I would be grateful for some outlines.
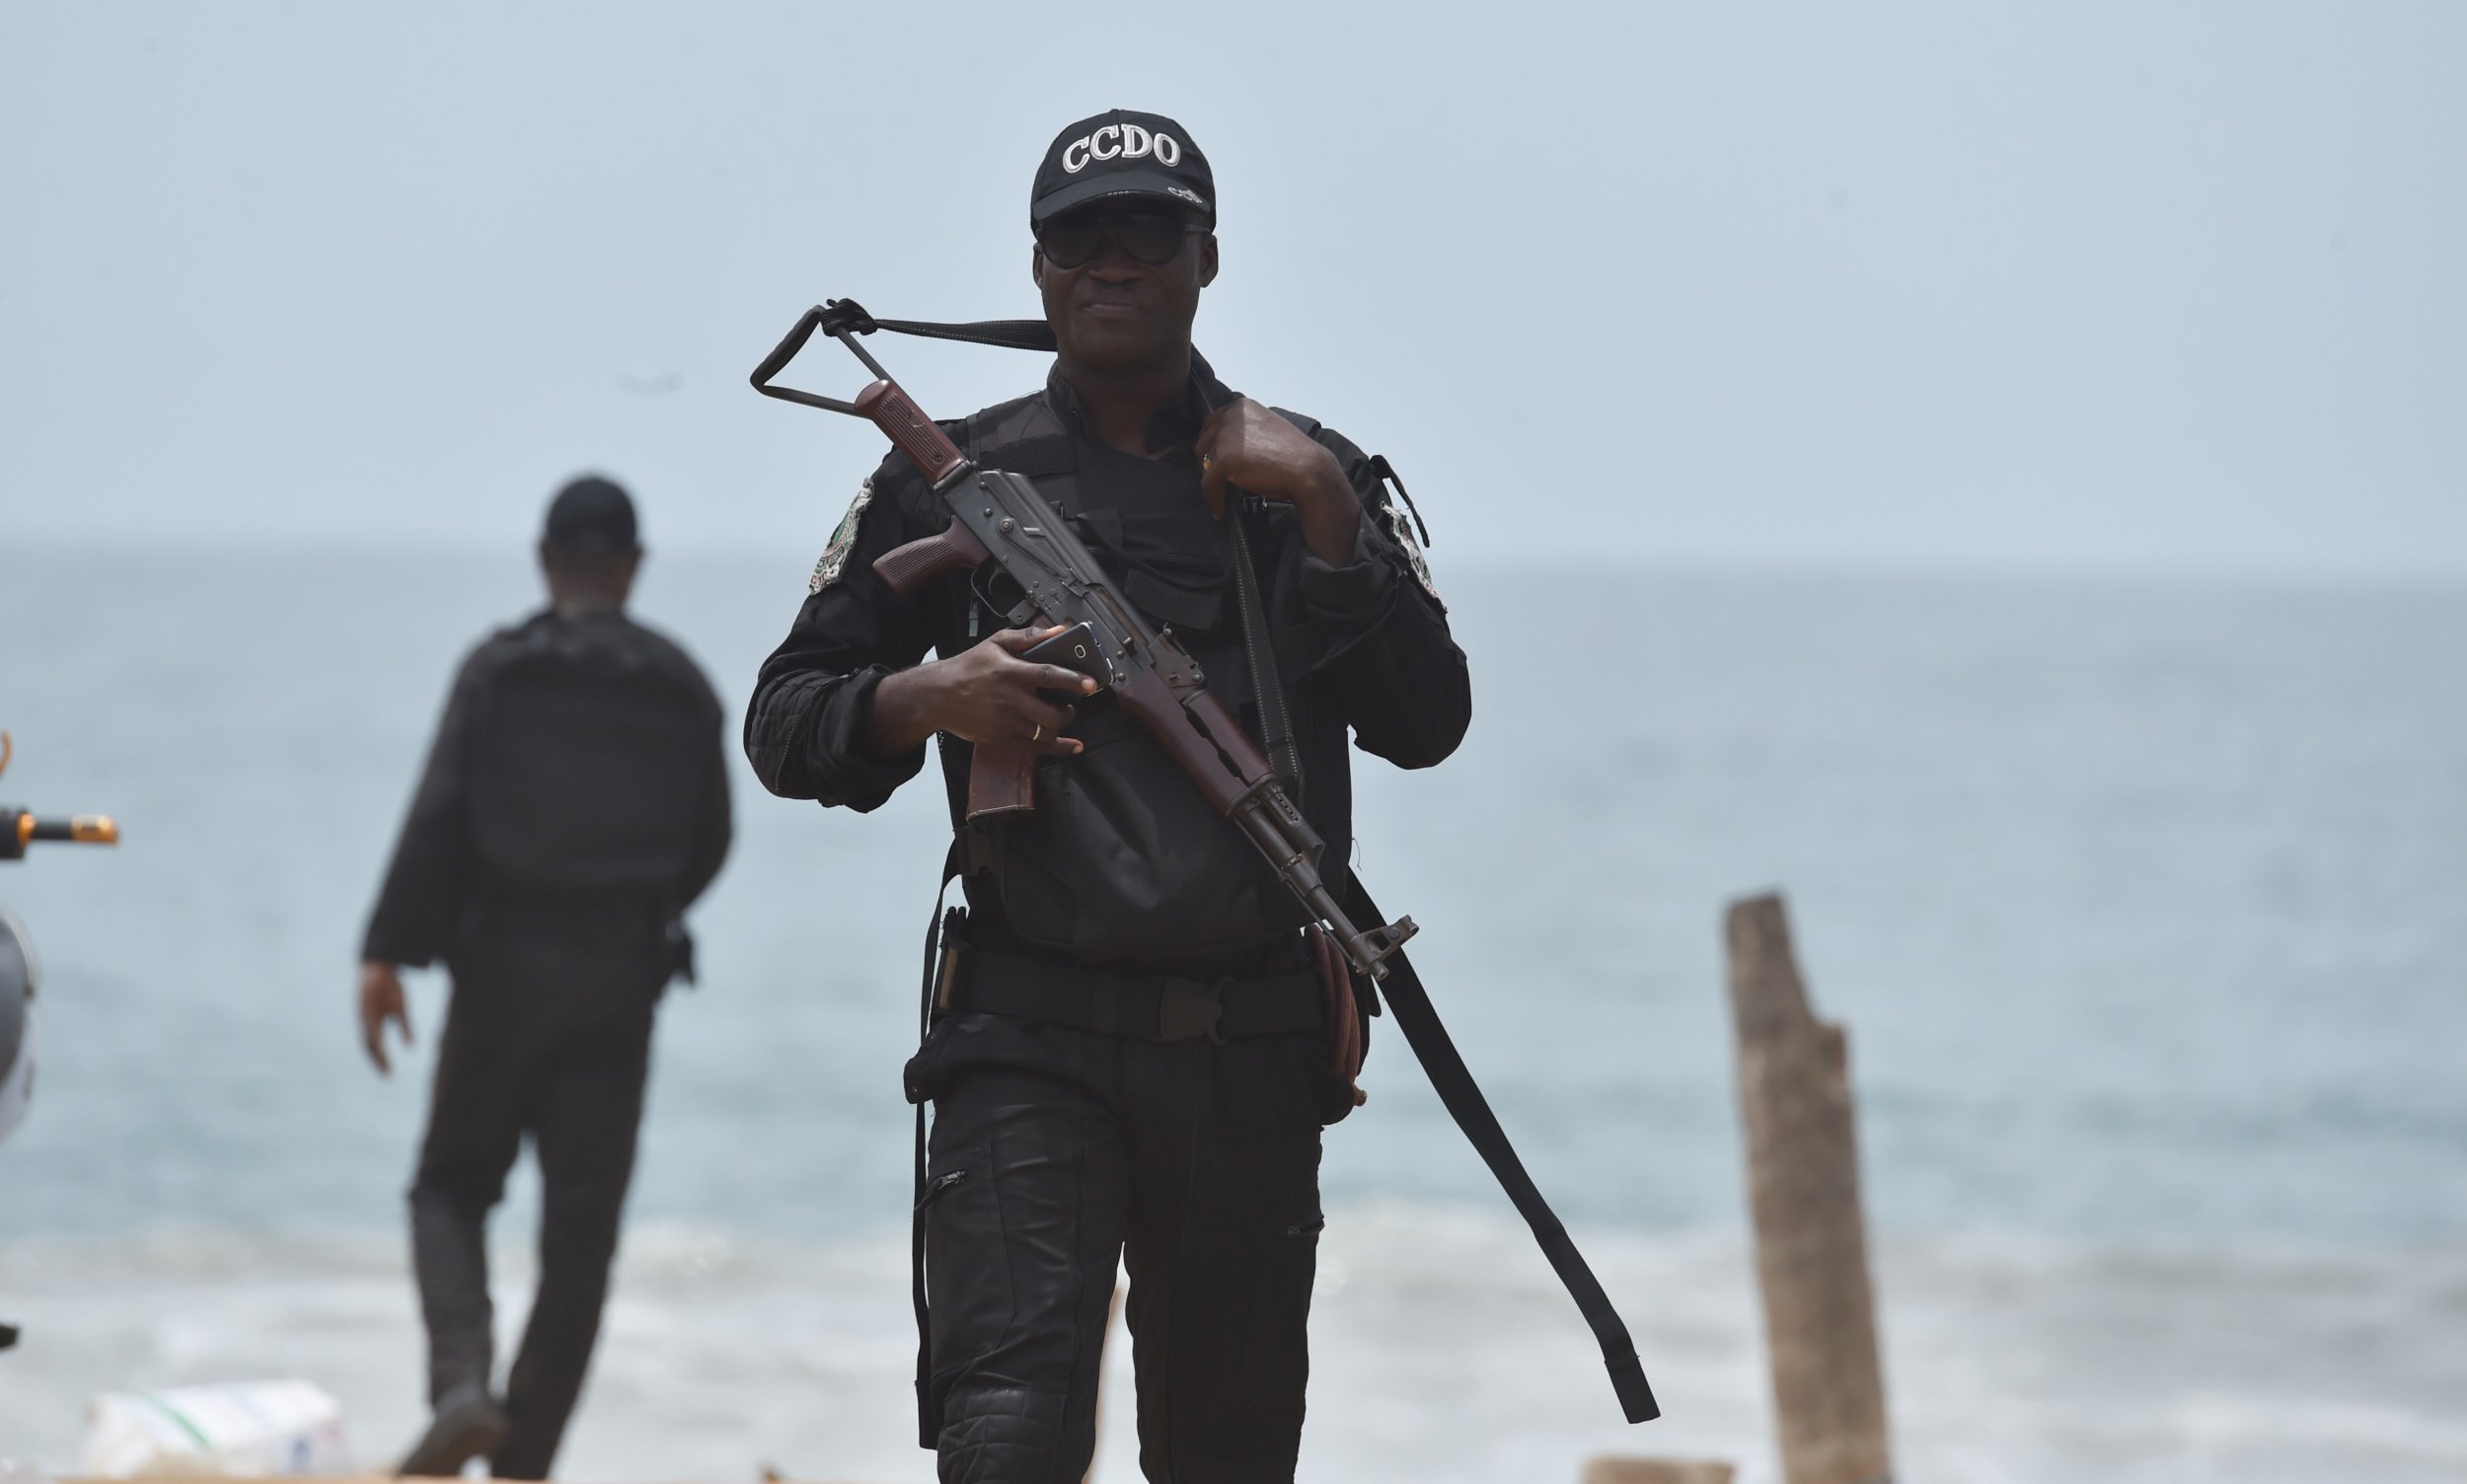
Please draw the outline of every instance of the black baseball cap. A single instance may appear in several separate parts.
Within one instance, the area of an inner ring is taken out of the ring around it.
[[[548,508],[541,545],[556,551],[571,553],[601,552],[628,553],[638,550],[638,532],[635,505],[625,488],[603,477],[592,475],[573,479],[559,491]]]
[[[1152,196],[1170,200],[1195,211],[1206,225],[1214,227],[1217,215],[1213,175],[1206,158],[1181,125],[1163,115],[1116,109],[1063,128],[1049,146],[1037,171],[1031,196],[1030,227],[1040,226],[1057,215],[1092,201],[1115,196]]]

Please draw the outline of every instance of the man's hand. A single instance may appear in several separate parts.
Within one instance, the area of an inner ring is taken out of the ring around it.
[[[911,750],[938,731],[946,731],[971,742],[1021,746],[1044,755],[1069,756],[1084,751],[1084,743],[1061,734],[1075,720],[1074,708],[1045,700],[1039,690],[1084,696],[1098,690],[1097,681],[1065,668],[1020,660],[1020,652],[1064,630],[1060,627],[1037,630],[1004,630],[960,654],[886,676],[873,691],[865,743],[879,757],[892,757]]]
[[[404,990],[395,964],[366,960],[360,965],[358,1010],[365,1051],[379,1072],[390,1076],[391,1067],[385,1046],[384,1027],[389,1020],[397,1026],[406,1048],[414,1042]]]
[[[1203,467],[1203,489],[1213,514],[1222,517],[1229,484],[1266,499],[1292,503],[1302,519],[1305,537],[1313,554],[1333,567],[1353,563],[1360,517],[1360,505],[1333,453],[1262,405],[1245,397],[1216,409],[1203,425],[1195,445]]]

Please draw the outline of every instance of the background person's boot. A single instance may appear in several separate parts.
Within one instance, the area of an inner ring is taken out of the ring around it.
[[[505,1411],[482,1384],[461,1387],[440,1398],[428,1427],[396,1470],[398,1477],[458,1477],[467,1461],[491,1455],[503,1443],[508,1425]]]

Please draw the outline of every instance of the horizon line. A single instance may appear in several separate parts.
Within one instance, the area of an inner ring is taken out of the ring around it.
[[[1451,551],[1434,562],[1443,592],[1452,573],[1468,578],[1599,576],[1621,572],[1684,579],[1891,582],[1956,585],[2020,581],[2033,584],[2223,587],[2344,590],[2467,589],[2467,565],[2319,565],[2302,568],[2280,563],[2201,563],[2123,559],[2091,561],[2065,557],[1750,556],[1698,552],[1636,556],[1592,552],[1567,564],[1538,554],[1479,550],[1461,554]],[[52,531],[19,535],[13,543],[21,555],[112,555],[144,560],[192,558],[199,556],[286,558],[333,557],[528,563],[534,556],[528,540],[509,547],[494,540],[422,537],[406,540],[315,533],[271,539],[226,533],[177,533],[109,536]],[[644,544],[648,560],[699,563],[788,560],[809,563],[801,550],[750,541],[705,540]]]

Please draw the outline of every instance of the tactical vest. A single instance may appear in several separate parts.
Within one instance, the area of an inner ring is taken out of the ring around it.
[[[473,835],[478,855],[491,878],[519,891],[547,894],[665,897],[676,890],[689,865],[710,751],[709,705],[692,683],[628,642],[553,625],[510,636],[511,651],[496,664],[476,702],[470,786]]]

